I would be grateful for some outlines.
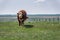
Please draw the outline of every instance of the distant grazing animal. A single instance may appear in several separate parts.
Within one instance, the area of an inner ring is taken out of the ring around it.
[[[19,27],[20,25],[24,25],[24,21],[28,18],[27,15],[27,14],[25,10],[20,10],[17,14],[17,18],[19,23]]]

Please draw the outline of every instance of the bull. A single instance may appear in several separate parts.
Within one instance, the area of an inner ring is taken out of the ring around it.
[[[17,13],[17,17],[19,25],[19,26],[22,25],[24,25],[24,21],[28,18],[27,15],[26,11],[25,10],[21,10]]]

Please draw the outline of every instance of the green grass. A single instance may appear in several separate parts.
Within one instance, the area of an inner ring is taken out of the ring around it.
[[[0,40],[60,40],[60,23],[56,22],[27,22],[26,21],[25,26],[18,26],[18,22],[0,22]]]

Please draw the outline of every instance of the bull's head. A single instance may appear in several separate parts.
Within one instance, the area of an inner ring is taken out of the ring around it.
[[[19,18],[22,18],[23,14],[21,11],[19,14]]]

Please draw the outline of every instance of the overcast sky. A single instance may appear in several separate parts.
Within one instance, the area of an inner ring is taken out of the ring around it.
[[[60,14],[60,0],[0,0],[0,14],[16,14],[19,10],[23,9],[27,11],[28,14]]]

